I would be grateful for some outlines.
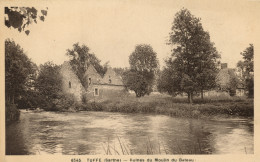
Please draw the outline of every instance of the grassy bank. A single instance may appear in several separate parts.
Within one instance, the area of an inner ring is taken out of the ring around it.
[[[205,98],[203,101],[199,98],[195,98],[193,104],[187,103],[187,98],[182,97],[174,98],[170,96],[164,95],[152,95],[139,98],[132,96],[118,98],[111,100],[105,100],[97,102],[90,102],[82,106],[81,110],[94,111],[121,112],[128,113],[148,113],[163,114],[171,116],[180,117],[198,118],[213,117],[237,117],[241,116],[246,117],[253,117],[254,108],[252,98],[251,100],[244,98],[234,97],[226,98],[217,97],[219,98]]]

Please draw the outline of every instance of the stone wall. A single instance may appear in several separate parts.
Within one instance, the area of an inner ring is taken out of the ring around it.
[[[93,85],[94,84],[99,84],[101,82],[102,78],[96,70],[93,65],[89,65],[89,66],[84,75],[87,79],[86,81],[88,82],[84,84],[87,84],[89,86]]]
[[[62,86],[63,88],[63,92],[69,94],[73,94],[73,97],[74,95],[76,101],[81,102],[83,93],[84,94],[85,92],[86,94],[85,90],[80,81],[76,75],[72,70],[70,65],[69,62],[64,62],[61,67],[61,74],[63,78]]]
[[[71,94],[74,96],[76,101],[81,102],[82,102],[83,97],[85,101],[101,101],[103,100],[117,98],[126,95],[127,93],[124,86],[123,87],[122,79],[110,68],[109,68],[103,79],[100,75],[99,75],[94,67],[95,66],[90,65],[86,71],[85,75],[86,79],[86,83],[83,84],[86,85],[87,89],[83,87],[80,81],[76,75],[73,71],[69,63],[70,62],[64,62],[61,67],[61,72],[63,79],[62,85],[64,93]]]
[[[93,87],[88,87],[92,89],[87,93],[87,101],[94,101],[94,100],[98,102],[99,101],[103,101],[105,100],[118,98],[127,95],[127,91],[125,90],[124,86],[109,85],[105,84],[102,85],[100,84],[96,85],[91,86]]]
[[[123,85],[122,78],[116,74],[114,70],[110,67],[110,68],[107,69],[107,71],[102,80],[102,83],[105,84],[120,85],[122,86]]]

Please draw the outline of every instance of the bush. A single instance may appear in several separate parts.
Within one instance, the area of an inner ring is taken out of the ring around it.
[[[57,98],[48,100],[46,99],[42,102],[44,102],[43,105],[43,109],[47,110],[48,111],[73,111],[78,109],[78,107],[74,100],[73,96],[65,94],[59,94],[59,96]]]
[[[22,97],[17,100],[17,108],[20,109],[36,108],[39,107],[39,103],[41,103],[42,102],[41,97],[37,91],[28,90],[30,91],[26,91],[23,95]]]
[[[133,96],[117,98],[115,98],[112,100],[106,100],[99,102],[89,102],[85,104],[83,110],[92,111],[122,112],[127,113],[150,113],[163,114],[171,116],[179,117],[198,118],[210,118],[214,116],[217,117],[223,116],[224,117],[229,116],[238,117],[236,116],[252,117],[254,113],[254,107],[253,100],[244,99],[235,97],[228,99],[219,98],[217,99],[207,99],[203,101],[199,99],[193,101],[198,101],[193,104],[188,104],[186,99],[180,98],[174,98],[160,95],[156,96],[145,96],[141,98],[137,98]]]
[[[71,108],[74,104],[75,103],[73,99],[73,96],[69,95],[65,95],[63,94],[59,96],[59,98],[54,100],[53,103],[55,105],[56,109],[61,110],[67,110]]]
[[[6,121],[14,121],[19,120],[20,115],[20,111],[18,110],[16,105],[14,104],[7,103],[5,109],[6,117]]]

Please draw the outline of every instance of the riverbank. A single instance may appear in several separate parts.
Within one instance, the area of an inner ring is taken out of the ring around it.
[[[254,106],[253,99],[249,99],[236,97],[224,98],[219,97],[217,98],[205,98],[203,101],[199,98],[195,98],[193,104],[187,103],[187,98],[175,98],[170,96],[158,95],[152,95],[139,98],[132,96],[117,98],[110,100],[106,100],[97,102],[93,101],[83,105],[81,105],[79,110],[92,111],[122,112],[125,113],[149,113],[162,114],[177,117],[200,118],[225,117],[254,117]]]
[[[15,121],[17,121],[18,120],[20,115],[20,111],[18,110],[16,105],[14,104],[6,103],[5,110],[6,114],[5,118],[6,116],[6,122]]]

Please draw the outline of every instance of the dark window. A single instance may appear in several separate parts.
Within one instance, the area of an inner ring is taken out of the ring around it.
[[[109,83],[112,83],[112,81],[113,80],[109,79]]]
[[[91,78],[89,78],[89,86],[91,83]]]
[[[95,88],[94,94],[95,96],[99,96],[99,92],[98,88]]]
[[[69,80],[69,88],[71,88],[71,82]]]

